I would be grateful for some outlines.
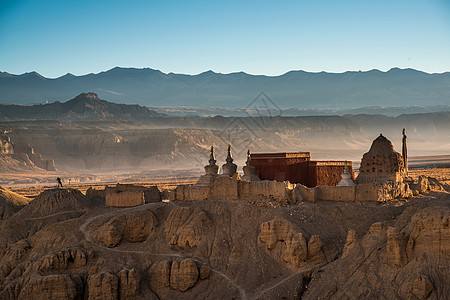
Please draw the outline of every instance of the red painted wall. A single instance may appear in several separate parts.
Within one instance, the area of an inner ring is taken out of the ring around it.
[[[294,152],[292,153],[259,153],[251,154],[252,163],[256,170],[256,174],[262,180],[290,181],[292,183],[299,183],[309,187],[313,187],[322,185],[331,186],[335,186],[341,179],[341,173],[343,173],[345,166],[345,161],[310,161],[310,156],[309,152]],[[352,179],[354,179],[351,162],[347,162],[349,171],[352,175]]]
[[[310,157],[309,152],[292,152],[290,153],[261,153],[251,154],[252,165],[255,166],[256,174],[261,180],[271,180],[282,181],[289,180],[291,172],[291,166],[295,165],[300,163],[309,161]]]

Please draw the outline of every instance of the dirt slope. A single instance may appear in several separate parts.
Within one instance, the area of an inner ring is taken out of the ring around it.
[[[107,209],[97,206],[80,206],[81,210],[76,216],[69,211],[76,208],[72,205],[22,210],[20,217],[26,230],[3,230],[12,227],[17,228],[19,217],[12,217],[4,221],[1,229],[7,236],[0,245],[0,299],[26,299],[32,295],[34,299],[250,299],[328,299],[388,298],[411,299],[443,299],[449,294],[450,264],[450,231],[448,226],[450,217],[450,198],[445,192],[403,202],[397,202],[383,205],[321,202],[275,208],[262,202],[213,200],[188,203],[153,203],[126,209]],[[65,199],[61,191],[53,191],[46,194],[57,193],[61,201]],[[79,194],[74,191],[68,194],[67,203],[72,203],[71,196]],[[47,205],[57,205],[52,201],[46,201]]]
[[[5,219],[17,212],[19,210],[29,202],[32,200],[11,191],[0,186],[0,220]]]

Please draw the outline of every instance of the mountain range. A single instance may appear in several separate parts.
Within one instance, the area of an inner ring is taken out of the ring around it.
[[[79,76],[68,74],[54,79],[46,78],[35,72],[15,75],[0,71],[0,103],[26,104],[52,102],[69,99],[83,91],[93,91],[103,98],[119,103],[149,106],[184,106],[238,108],[253,107],[317,109],[324,108],[338,108],[343,109],[378,106],[438,106],[450,104],[450,73],[430,74],[412,69],[404,69],[394,68],[386,72],[376,70],[339,73],[292,71],[279,76],[251,75],[243,72],[224,74],[209,71],[196,75],[165,73],[153,69],[121,68],[117,67],[104,72]],[[264,97],[260,100],[261,92]]]

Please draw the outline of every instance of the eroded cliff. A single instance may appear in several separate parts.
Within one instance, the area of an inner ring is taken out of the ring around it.
[[[437,192],[408,201],[381,204],[326,202],[304,203],[275,208],[262,202],[246,201],[213,200],[193,202],[160,202],[122,209],[108,209],[73,190],[48,190],[20,211],[0,223],[2,234],[0,238],[0,299],[25,299],[31,296],[35,299],[210,299],[224,298],[247,299],[293,299],[360,298],[439,299],[449,294],[450,266],[450,197],[444,192]]]

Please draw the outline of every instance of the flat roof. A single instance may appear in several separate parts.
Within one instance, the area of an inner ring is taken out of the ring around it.
[[[344,166],[346,162],[348,163],[346,164],[350,167],[352,166],[352,162],[351,161],[309,161],[309,165],[324,166]]]
[[[266,158],[299,158],[310,157],[310,152],[281,152],[277,153],[251,153],[251,158],[261,159]]]

